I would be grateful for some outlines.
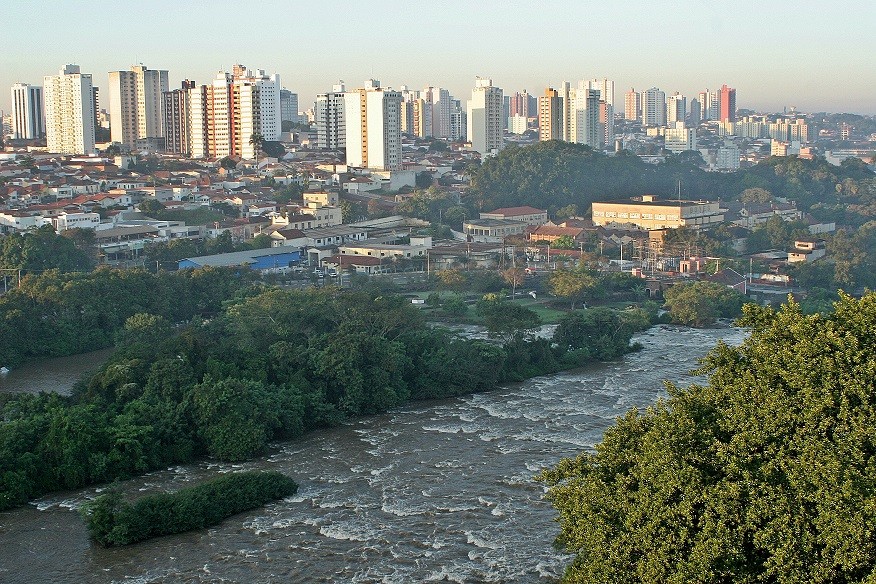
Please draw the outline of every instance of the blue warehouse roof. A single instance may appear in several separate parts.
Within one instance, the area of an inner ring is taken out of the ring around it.
[[[182,259],[178,263],[179,268],[218,267],[247,266],[253,269],[260,270],[288,266],[290,262],[301,261],[301,252],[298,248],[282,247],[277,247],[195,257]]]

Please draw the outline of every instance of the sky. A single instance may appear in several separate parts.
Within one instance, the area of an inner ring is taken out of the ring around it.
[[[658,87],[669,95],[677,91],[689,97],[724,84],[737,89],[737,107],[777,113],[793,106],[803,112],[825,111],[876,114],[876,7],[868,2],[850,1],[649,0],[598,1],[592,0],[432,0],[428,2],[373,0],[296,1],[160,0],[147,1],[4,0],[0,13],[4,35],[0,58],[0,109],[9,112],[11,84],[19,82],[41,85],[44,75],[54,75],[66,63],[79,64],[83,73],[92,73],[95,85],[105,89],[109,70],[125,70],[135,63],[169,71],[171,89],[187,78],[204,84],[235,63],[281,75],[282,85],[299,94],[299,110],[310,108],[316,95],[343,79],[349,88],[361,87],[366,78],[379,79],[384,86],[420,89],[427,85],[447,87],[457,99],[468,99],[475,76],[488,77],[508,95],[525,89],[537,95],[561,82],[606,77],[615,81],[615,109],[623,108],[623,92]]]

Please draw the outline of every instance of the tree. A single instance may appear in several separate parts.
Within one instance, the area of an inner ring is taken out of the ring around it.
[[[766,204],[772,202],[773,198],[772,194],[768,190],[757,187],[755,188],[749,188],[742,191],[739,198],[741,202],[746,203]]]
[[[674,323],[695,326],[704,326],[714,323],[715,319],[735,317],[739,314],[746,297],[737,291],[722,284],[704,281],[677,284],[664,291],[665,304]]]
[[[510,343],[512,340],[524,338],[541,325],[541,318],[532,310],[519,304],[508,302],[495,295],[487,295],[477,303],[476,310],[478,315],[482,317],[490,336],[500,338],[506,343]]]
[[[578,205],[574,204],[570,204],[561,208],[556,211],[555,216],[558,220],[562,220],[570,218],[577,217],[579,213]]]
[[[415,183],[417,188],[425,189],[433,185],[433,176],[431,172],[427,171],[423,171],[416,174],[415,179]]]
[[[264,141],[264,136],[260,133],[253,133],[249,139],[249,144],[253,146],[255,155],[255,159],[256,169],[258,166],[258,159],[261,148]]]
[[[569,250],[575,248],[575,242],[573,238],[569,235],[561,235],[550,244],[552,248],[556,249],[560,249]]]
[[[453,290],[454,289],[459,289],[466,281],[465,277],[461,271],[457,269],[446,269],[437,271],[436,275],[442,288]]]
[[[220,160],[220,164],[221,168],[228,170],[233,170],[237,168],[237,163],[234,159],[229,156],[226,156]]]
[[[571,309],[574,309],[576,303],[584,298],[585,295],[597,285],[597,279],[590,271],[582,267],[573,270],[567,269],[558,269],[551,273],[549,277],[548,282],[551,291],[555,296],[569,300]]]
[[[514,299],[517,287],[524,283],[526,273],[524,269],[517,267],[513,267],[502,271],[502,279],[512,287],[512,299]]]
[[[270,157],[281,159],[285,155],[286,151],[284,147],[281,142],[277,141],[273,141],[263,140],[261,146],[262,151],[266,153]]]
[[[630,341],[634,328],[616,311],[602,306],[587,310],[570,312],[561,318],[553,338],[554,342],[561,346],[579,354],[579,359],[594,358],[601,360],[609,360],[619,357],[630,350]]]
[[[50,224],[21,234],[10,234],[0,240],[0,267],[8,269],[19,269],[25,272],[39,272],[55,269],[65,272],[82,271],[91,269],[92,261],[88,253],[78,248],[72,239],[58,235]]]
[[[149,198],[142,201],[139,206],[140,211],[149,215],[153,216],[157,218],[160,214],[165,208],[161,202],[154,198]]]
[[[564,573],[563,582],[732,582],[789,584],[873,582],[876,577],[876,542],[871,527],[876,519],[872,435],[876,414],[873,408],[872,371],[876,364],[876,295],[870,293],[858,301],[844,295],[830,315],[806,316],[791,302],[778,311],[747,305],[743,323],[752,328],[751,338],[738,348],[720,344],[707,357],[699,374],[710,374],[708,383],[683,389],[669,385],[669,399],[641,413],[633,409],[608,429],[597,449],[563,461],[539,478],[549,486],[548,497],[559,512],[560,532],[556,543],[575,557]]]

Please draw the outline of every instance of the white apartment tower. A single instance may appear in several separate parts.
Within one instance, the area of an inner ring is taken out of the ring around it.
[[[82,74],[78,65],[66,65],[57,76],[45,76],[44,81],[44,91],[46,122],[47,149],[51,152],[67,154],[83,154],[93,152],[95,143],[95,100],[91,74]]]
[[[332,91],[317,95],[314,113],[317,131],[317,147],[324,149],[344,149],[346,144],[346,132],[344,104],[345,85],[341,82],[333,86]]]
[[[492,79],[477,78],[472,92],[472,96],[467,105],[467,139],[472,145],[472,149],[482,155],[496,154],[503,147],[503,116],[504,106],[502,89],[492,86]]]
[[[401,155],[402,151],[401,138],[401,93],[388,88],[381,88],[378,80],[368,80],[364,88],[344,94],[344,104],[346,147],[346,161],[348,166],[378,170],[401,170]]]
[[[668,97],[667,106],[667,124],[671,127],[678,122],[685,122],[687,117],[687,98],[677,92]]]
[[[12,125],[11,132],[13,139],[24,139],[28,140],[40,138],[45,134],[45,118],[42,87],[20,83],[16,83],[11,89],[12,103]]]
[[[570,90],[570,105],[568,134],[571,142],[587,145],[595,149],[600,149],[604,142],[604,129],[600,121],[600,91],[589,89],[587,82],[582,81],[576,89]]]
[[[642,126],[661,127],[666,125],[666,102],[665,93],[657,88],[651,88],[642,92]]]
[[[448,138],[453,141],[466,139],[467,135],[467,112],[462,108],[460,100],[452,100],[450,110],[450,133]]]
[[[169,90],[168,75],[167,70],[150,70],[142,64],[132,66],[130,71],[109,71],[109,103],[111,140],[133,150],[137,139],[164,137],[163,102],[163,93]]]
[[[430,86],[424,89],[420,96],[432,107],[431,118],[432,126],[431,135],[438,138],[446,139],[450,137],[451,133],[451,124],[450,120],[452,105],[452,97],[447,89]]]

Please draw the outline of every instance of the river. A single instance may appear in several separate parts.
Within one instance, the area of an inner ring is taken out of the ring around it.
[[[49,496],[22,508],[0,514],[0,581],[9,583],[76,582],[92,583],[375,582],[550,582],[561,574],[568,557],[551,548],[557,529],[553,508],[543,498],[544,490],[532,477],[541,469],[593,446],[614,418],[634,406],[646,406],[666,395],[661,379],[689,384],[688,372],[718,339],[735,345],[745,339],[744,331],[726,328],[701,330],[660,326],[636,337],[645,348],[616,362],[534,379],[490,392],[449,400],[418,402],[384,415],[365,418],[337,428],[312,433],[302,440],[277,444],[262,458],[240,465],[205,462],[160,471],[122,483],[129,494],[174,490],[213,475],[241,469],[274,469],[291,475],[301,484],[299,494],[254,511],[234,516],[215,528],[157,539],[124,548],[107,550],[91,545],[75,508],[102,489],[94,488]]]
[[[52,358],[26,364],[0,376],[0,393],[29,393],[52,392],[68,395],[81,376],[97,370],[110,356],[115,349],[109,348],[87,353],[63,357]]]

